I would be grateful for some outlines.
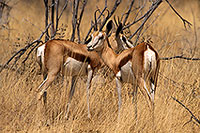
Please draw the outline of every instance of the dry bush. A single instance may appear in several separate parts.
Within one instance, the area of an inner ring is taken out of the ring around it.
[[[127,84],[124,85],[122,92],[122,102],[121,119],[117,120],[117,109],[118,105],[117,100],[117,93],[115,89],[115,82],[106,77],[104,84],[100,83],[93,84],[91,88],[90,105],[92,118],[88,120],[87,114],[85,77],[79,79],[71,105],[69,119],[64,119],[67,99],[70,84],[70,77],[64,80],[64,83],[60,77],[54,82],[48,90],[47,109],[47,115],[50,122],[50,127],[43,127],[39,126],[39,120],[41,120],[41,116],[38,112],[37,102],[35,99],[36,94],[34,90],[38,87],[42,80],[42,76],[38,74],[39,67],[35,61],[35,56],[33,53],[24,66],[18,63],[14,70],[4,70],[0,75],[0,132],[73,132],[77,133],[88,132],[92,133],[111,132],[153,132],[152,120],[150,110],[144,97],[139,91],[138,96],[138,122],[134,117],[134,103],[132,105],[131,86]],[[190,119],[190,114],[180,105],[171,98],[171,96],[175,97],[183,103],[200,119],[200,78],[199,61],[190,61],[179,59],[160,62],[161,64],[155,102],[155,119],[154,132],[199,132],[200,128],[194,121],[187,123]],[[166,3],[163,3],[161,7],[157,10],[155,14],[160,13],[160,17],[143,35],[150,35],[153,41],[153,45],[158,51],[161,57],[167,57],[177,55],[183,55],[189,57],[196,57],[200,58],[200,45],[198,41],[199,31],[199,12],[198,1],[191,2],[185,2],[180,5],[175,2],[175,6],[182,16],[191,21],[195,27],[185,30],[182,23],[176,15],[170,10]],[[0,53],[1,56],[0,61],[1,65],[6,62],[12,54],[24,46],[26,41],[30,41],[39,36],[40,32],[37,28],[26,21],[21,21],[25,18],[34,23],[37,27],[43,27],[44,17],[42,8],[38,9],[37,7],[43,7],[42,3],[38,4],[33,1],[31,7],[32,10],[28,10],[27,2],[20,2],[14,6],[10,15],[15,17],[9,21],[11,29],[9,38],[5,39],[7,32],[2,30],[0,31],[1,37],[0,42],[1,46]],[[88,21],[92,16],[87,8],[83,21],[83,25],[87,25],[82,27],[81,34],[84,35],[83,31],[88,29]],[[62,22],[68,25],[65,38],[70,38],[70,30],[71,21],[62,19]],[[118,13],[123,10],[123,6],[120,6]],[[93,6],[90,3],[88,7]],[[131,30],[135,31],[133,26]],[[193,9],[194,15],[191,14]],[[93,89],[95,85],[96,89]]]

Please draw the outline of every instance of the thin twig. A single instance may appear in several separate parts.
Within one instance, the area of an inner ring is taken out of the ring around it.
[[[82,8],[79,19],[77,20],[79,20],[77,24],[77,33],[78,39],[78,43],[80,43],[80,26],[83,15],[85,9],[86,3],[87,5],[87,0],[84,0],[83,3]]]
[[[191,60],[196,61],[200,60],[200,58],[195,58],[183,57],[182,55],[180,56],[166,57],[160,58],[160,60],[170,60],[178,58],[180,59]]]
[[[24,64],[26,62],[30,55],[37,46],[41,43],[43,44],[43,42],[41,40],[36,42],[38,43],[32,48],[31,49],[24,60],[21,62]]]
[[[58,17],[59,11],[58,13],[59,5],[59,0],[57,0],[56,3],[56,24],[54,32],[52,38],[54,38],[56,34],[58,27],[59,20]]]
[[[162,1],[163,0],[158,0],[157,2],[152,4],[151,8],[149,9],[149,13],[146,15],[144,20],[137,30],[128,38],[130,39],[137,34],[138,31],[140,31],[139,33],[142,32],[141,31],[144,26],[144,25],[147,21],[149,18],[161,3]],[[137,38],[135,42],[135,44],[136,44],[140,35],[140,34],[138,34]]]
[[[52,22],[51,29],[51,33],[50,31],[51,35],[51,40],[54,36],[54,31],[55,33],[54,24],[54,19],[55,13],[54,15],[55,7],[55,0],[52,0],[51,14],[51,24]]]
[[[68,0],[66,0],[65,4],[58,18],[58,22],[59,21],[62,15],[68,4]]]
[[[152,5],[148,11],[142,16],[136,20],[135,20],[131,23],[123,27],[123,30],[125,30],[125,29],[130,27],[144,18],[150,13],[153,8],[152,9],[153,5]],[[161,1],[162,3],[162,0],[158,0]],[[141,9],[142,9],[142,8],[141,7]],[[139,13],[139,12],[138,11],[138,13]],[[137,15],[136,16],[137,18]]]
[[[48,7],[48,0],[44,0],[45,8],[45,27],[49,26],[48,25],[48,16],[49,12]],[[49,36],[48,31],[46,33],[45,40],[46,42],[49,38]]]
[[[124,20],[122,24],[124,26],[127,20],[132,9],[133,5],[135,1],[136,0],[132,0],[128,10],[124,19]]]
[[[153,25],[160,15],[159,13],[150,24],[146,26],[141,35],[142,37],[144,33]]]
[[[186,25],[187,23],[189,27],[193,25],[192,24],[181,16],[170,3],[168,0],[165,0],[169,5],[173,11],[174,11],[177,16],[178,14],[178,16],[183,22],[185,28],[187,29]]]
[[[51,23],[49,24],[48,24],[44,31],[43,33],[42,31],[42,33],[38,39],[33,41],[33,42],[29,44],[15,53],[4,65],[1,69],[0,71],[1,73],[3,69],[8,66],[9,63],[15,58],[16,58],[15,62],[12,64],[15,65],[16,63],[20,58],[26,51],[26,50],[32,46],[32,45],[36,43],[41,42],[41,39],[46,32],[47,32],[49,27],[50,27]]]
[[[190,110],[191,109],[188,109],[185,105],[175,98],[174,97],[170,97],[177,102],[187,110],[191,115],[191,120],[192,118],[199,124],[200,124],[200,120],[196,117],[194,115]]]
[[[116,0],[114,5],[111,11],[107,17],[106,17],[102,23],[101,27],[98,29],[101,31],[109,18],[112,16],[121,2],[121,0]]]
[[[88,37],[90,34],[95,25],[96,24],[92,23],[90,28],[84,40],[84,43],[87,41]],[[104,8],[100,14],[99,15],[97,19],[97,23],[98,21],[105,11],[106,11],[107,7],[107,0],[105,0],[105,4]]]
[[[78,12],[79,2],[81,1],[77,0],[74,0],[73,5],[73,10],[72,23],[72,32],[71,39],[69,40],[74,41],[75,37],[76,28],[77,24],[77,18]]]

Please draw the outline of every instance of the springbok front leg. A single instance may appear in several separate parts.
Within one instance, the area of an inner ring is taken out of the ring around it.
[[[115,79],[116,81],[116,87],[118,94],[118,119],[120,119],[120,111],[122,102],[121,97],[121,93],[122,83],[121,79],[122,81],[121,72],[120,70],[116,75]]]
[[[88,77],[86,85],[87,96],[87,100],[88,114],[88,118],[91,118],[90,109],[90,105],[89,101],[90,93],[91,82],[93,77],[93,71],[90,65],[89,64],[87,69],[88,71]]]

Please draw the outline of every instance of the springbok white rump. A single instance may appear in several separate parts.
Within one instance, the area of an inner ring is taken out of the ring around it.
[[[158,54],[150,44],[146,43],[145,42],[138,45],[136,47],[125,50],[120,54],[115,54],[110,45],[108,38],[108,34],[112,28],[112,21],[108,21],[106,32],[101,31],[97,31],[92,34],[92,40],[88,44],[87,46],[89,51],[96,51],[102,59],[105,64],[109,66],[108,67],[112,69],[115,74],[116,77],[115,77],[118,94],[119,101],[118,102],[118,109],[119,115],[120,117],[121,97],[121,92],[122,82],[131,82],[132,84],[136,83],[136,84],[140,89],[145,96],[145,91],[154,106],[154,98],[156,89],[158,73],[159,69],[160,61]],[[150,90],[147,86],[146,81],[151,84],[150,85]],[[131,66],[131,71],[129,72],[130,68]],[[137,91],[137,87],[136,87],[136,91]]]

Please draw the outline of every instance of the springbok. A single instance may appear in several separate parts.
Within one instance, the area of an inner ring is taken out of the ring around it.
[[[87,45],[88,49],[88,51],[96,51],[102,59],[105,64],[110,68],[111,68],[115,75],[116,85],[116,86],[118,93],[118,117],[120,117],[121,99],[121,93],[122,83],[125,82],[132,83],[132,84],[137,86],[135,91],[137,92],[137,87],[139,87],[143,94],[146,96],[145,93],[146,92],[150,101],[151,101],[152,105],[154,105],[154,98],[156,89],[158,73],[159,69],[160,61],[158,54],[150,44],[144,42],[136,46],[136,47],[125,50],[119,54],[115,54],[111,47],[110,43],[108,39],[108,34],[112,28],[112,21],[113,20],[109,21],[106,27],[106,32],[101,31],[97,31],[95,32],[91,35],[92,39]],[[147,87],[146,80],[150,85],[150,89],[148,88]]]
[[[72,43],[74,45],[78,45],[74,43],[69,41],[63,40],[51,40],[37,48],[36,55],[36,60],[40,67],[40,71],[42,72],[44,80],[42,84],[39,86],[38,90],[44,85],[45,85],[43,90],[39,96],[39,100],[40,99],[43,92],[45,92],[48,87],[53,81],[56,75],[62,70],[62,75],[68,76],[72,76],[70,91],[68,98],[66,117],[67,117],[69,110],[71,101],[75,91],[76,82],[78,77],[88,75],[87,84],[87,97],[88,113],[88,117],[90,117],[89,98],[89,90],[93,76],[93,72],[96,67],[94,66],[92,70],[90,68],[90,64],[87,62],[80,61],[80,60],[70,56],[68,54],[58,55],[56,53],[56,49],[64,49],[62,48],[66,46],[70,47]],[[124,50],[122,47],[120,48],[116,41],[116,33],[112,34],[112,37],[109,38],[112,43],[112,47],[116,52]],[[100,63],[99,65],[103,66],[103,65],[99,58],[98,54],[95,53],[97,52],[93,52],[83,51],[86,53],[85,58],[88,56],[88,58],[93,57],[94,62]],[[53,60],[55,60],[58,59],[57,61],[59,65],[55,65],[51,67],[46,65],[49,62],[53,62]],[[51,74],[51,79],[47,79],[47,75],[49,75],[49,73],[53,73],[50,71],[55,71],[52,77],[52,75]],[[85,49],[86,45],[79,44],[78,47],[83,47],[83,49]],[[77,51],[74,46],[73,50],[71,51]],[[55,55],[50,57],[49,56],[49,55]],[[51,49],[49,50],[44,50],[46,49]],[[65,72],[67,74],[64,74],[64,70]],[[89,69],[91,70],[89,72],[88,68]],[[88,39],[89,43],[90,39]],[[44,95],[42,96],[47,96],[45,95]]]
[[[72,83],[70,91],[69,98],[67,106],[67,113],[68,113],[71,100],[74,93],[75,88],[74,88],[76,81],[77,76],[89,75],[88,76],[87,83],[87,93],[88,113],[88,117],[90,117],[89,102],[89,90],[91,81],[93,76],[93,72],[95,68],[99,68],[102,64],[100,59],[97,53],[95,52],[88,52],[87,49],[86,45],[83,45],[75,43],[70,41],[58,39],[54,39],[56,40],[51,40],[46,43],[44,49],[44,57],[40,58],[43,59],[44,63],[43,72],[44,70],[47,74],[46,78],[38,88],[37,90],[38,94],[38,99],[39,101],[42,97],[46,100],[46,95],[44,95],[44,94],[49,86],[53,81],[57,75],[61,70],[64,72],[66,69],[66,76],[72,76]],[[44,104],[46,104],[46,101],[44,101]]]
[[[64,65],[59,67],[61,67],[60,70],[63,70],[62,75],[68,76],[72,76],[70,91],[68,99],[66,118],[69,111],[70,104],[75,91],[76,82],[78,77],[88,75],[87,87],[87,96],[89,92],[88,88],[89,89],[91,82],[92,78],[90,74],[89,76],[87,72],[78,72],[79,70],[87,70],[87,63],[84,63],[73,58],[69,57],[70,58],[64,59],[63,64]],[[112,42],[111,45],[112,49],[117,53],[118,53],[132,46],[128,40],[127,40],[123,34],[119,34],[119,33],[122,29],[122,26],[118,26],[116,31],[113,30],[113,32],[109,38],[109,41]],[[49,69],[50,68],[46,68],[44,60],[45,56],[45,49],[46,45],[50,42],[47,43],[42,45],[37,48],[36,53],[36,62],[39,64],[40,68],[41,73],[42,71],[44,82],[46,82],[46,80],[45,80],[48,74],[47,69]],[[88,118],[90,115],[89,103],[88,104]],[[63,73],[64,71],[65,70],[67,71],[67,75]],[[54,44],[58,46],[55,47],[63,47],[60,45]],[[87,44],[91,39],[88,39],[86,43]],[[126,47],[126,44],[129,43],[129,47]],[[96,58],[97,62],[99,62],[99,58]],[[89,102],[89,96],[88,96],[87,101]],[[51,41],[51,43],[57,42],[55,41]],[[52,58],[57,58],[57,56],[56,56]],[[54,52],[56,51],[51,51],[51,53]],[[39,88],[42,87],[43,83]],[[73,70],[73,73],[69,73],[72,72]],[[82,68],[82,69],[79,68],[83,67]],[[48,83],[49,84],[52,82]],[[58,39],[57,41],[59,41]],[[64,41],[63,39],[62,41]],[[81,43],[80,45],[82,45]],[[50,58],[49,60],[51,60]],[[103,67],[103,64],[102,65]]]

